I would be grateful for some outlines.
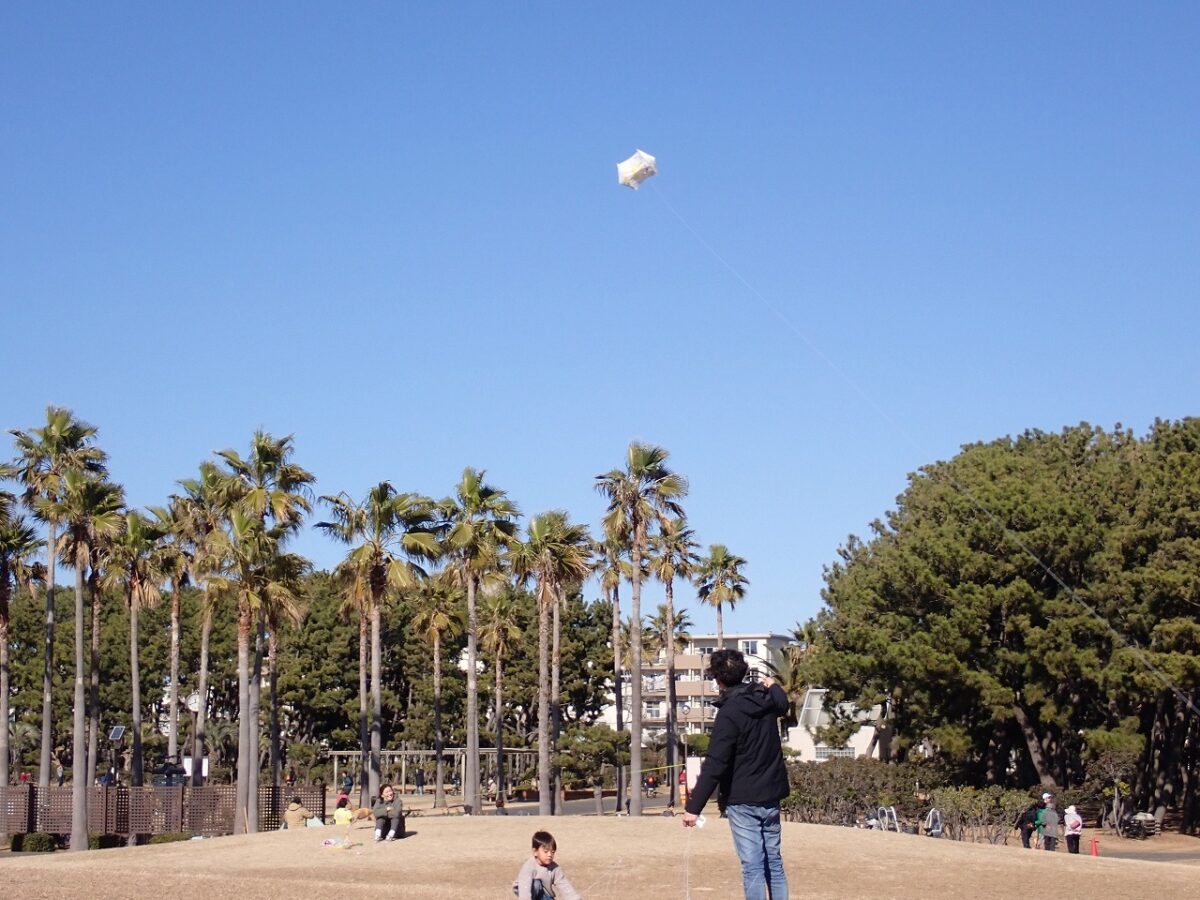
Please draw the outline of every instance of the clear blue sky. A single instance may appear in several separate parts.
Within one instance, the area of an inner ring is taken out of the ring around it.
[[[215,448],[245,448],[254,427],[296,435],[299,461],[318,474],[320,493],[362,492],[378,479],[441,497],[467,464],[482,467],[531,514],[557,506],[594,525],[603,510],[591,477],[620,463],[631,438],[664,444],[693,487],[686,507],[703,542],[722,542],[750,560],[751,595],[726,621],[728,630],[784,629],[818,609],[822,570],[843,540],[891,507],[909,472],[972,441],[1086,421],[1135,427],[1198,412],[1196,349],[1200,328],[1200,12],[1195,4],[364,4],[8,4],[0,14],[0,295],[5,389],[0,395],[3,428],[35,426],[47,402],[68,406],[96,426],[133,504],[158,503]],[[660,158],[656,188],[633,193],[616,185],[614,164],[640,146]],[[297,547],[328,567],[340,551],[309,534]],[[668,204],[754,287],[748,291],[670,211]],[[757,291],[795,324],[793,331],[753,293]],[[713,624],[684,594],[701,629]]]

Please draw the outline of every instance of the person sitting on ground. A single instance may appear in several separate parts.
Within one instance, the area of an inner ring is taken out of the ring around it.
[[[493,815],[502,816],[507,816],[509,813],[505,806],[505,801],[503,797],[497,797],[495,801],[495,810]]]
[[[393,786],[389,784],[383,786],[379,800],[375,803],[372,811],[376,820],[375,841],[391,841],[404,836],[404,816],[402,803],[395,793]]]
[[[568,879],[564,871],[554,861],[557,848],[555,840],[548,831],[536,831],[532,837],[532,856],[522,865],[512,889],[518,900],[581,900],[581,896]]]
[[[288,830],[293,830],[305,828],[309,819],[313,818],[314,814],[306,809],[303,805],[299,796],[295,796],[286,809],[283,815],[285,826]]]
[[[334,815],[334,825],[349,825],[353,820],[353,812],[350,808],[348,798],[343,797],[338,800]]]

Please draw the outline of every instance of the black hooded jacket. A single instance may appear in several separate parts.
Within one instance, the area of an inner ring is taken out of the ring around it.
[[[785,693],[776,683],[769,690],[760,684],[740,684],[728,690],[716,704],[719,708],[707,753],[695,786],[686,805],[686,812],[698,815],[719,785],[727,804],[775,805],[790,793],[782,752],[777,720],[789,711],[789,702]]]

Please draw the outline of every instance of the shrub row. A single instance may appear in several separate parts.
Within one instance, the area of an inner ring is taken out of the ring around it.
[[[57,840],[52,834],[33,832],[31,833],[17,834],[11,835],[11,851],[16,852],[54,852],[58,847]]]

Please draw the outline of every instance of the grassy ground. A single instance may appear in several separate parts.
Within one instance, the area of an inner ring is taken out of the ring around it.
[[[726,823],[714,817],[703,830],[684,830],[678,819],[662,818],[425,817],[410,819],[410,837],[394,843],[374,844],[371,827],[312,829],[77,854],[13,855],[0,860],[0,898],[200,898],[204,900],[245,900],[262,897],[308,897],[505,898],[537,828],[549,828],[559,840],[559,861],[587,900],[626,900],[630,898],[718,900],[741,897],[740,875]],[[785,824],[784,855],[793,897],[950,898],[1023,898],[1046,891],[1069,896],[1195,897],[1198,869],[1189,865],[1025,851],[1019,848],[966,845],[911,836],[839,828]],[[322,839],[348,837],[362,845],[347,849],[322,846]]]

